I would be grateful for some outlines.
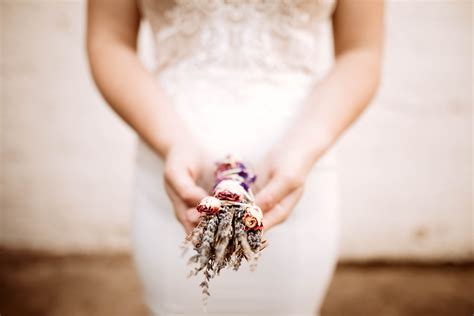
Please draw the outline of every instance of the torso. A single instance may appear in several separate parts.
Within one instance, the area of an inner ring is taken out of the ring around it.
[[[219,159],[229,153],[237,155],[251,164],[263,156],[293,121],[313,85],[324,76],[332,64],[331,15],[335,5],[334,1],[318,0],[186,0],[174,1],[140,0],[142,15],[151,23],[156,46],[156,79],[170,97],[171,104],[196,137]],[[287,221],[268,232],[269,247],[264,250],[256,272],[252,274],[244,264],[238,272],[225,271],[211,282],[209,315],[313,315],[321,303],[337,259],[338,219],[337,177],[331,157],[326,155],[308,177],[305,186],[305,193]],[[188,269],[178,247],[184,236],[182,228],[176,219],[163,185],[163,162],[144,142],[139,141],[137,156],[137,172],[133,226],[133,244],[134,258],[143,283],[148,305],[158,315],[199,315],[201,309],[200,278],[186,279]]]
[[[335,6],[335,0],[182,0],[170,1],[140,0],[141,13],[151,25],[155,42],[156,77],[170,96],[177,111],[194,132],[218,157],[237,149],[241,158],[258,159],[278,138],[297,113],[313,84],[324,76],[332,64],[332,48],[331,15]]]

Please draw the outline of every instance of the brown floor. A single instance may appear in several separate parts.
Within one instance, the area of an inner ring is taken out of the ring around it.
[[[78,256],[58,257],[20,252],[0,250],[0,316],[84,316],[97,316],[146,315],[146,310],[141,300],[139,285],[129,257],[125,255],[107,256]],[[415,316],[462,315],[471,316],[474,312],[474,264],[452,265],[392,265],[376,264],[364,265],[344,264],[339,265],[322,310],[322,316],[340,315]]]

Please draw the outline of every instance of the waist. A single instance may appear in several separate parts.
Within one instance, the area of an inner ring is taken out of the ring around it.
[[[174,83],[201,84],[202,82],[215,83],[217,88],[224,85],[239,85],[243,83],[249,84],[257,84],[266,83],[288,88],[295,87],[302,87],[319,80],[324,76],[324,72],[318,73],[279,69],[267,70],[257,67],[252,68],[244,67],[239,67],[235,65],[224,67],[212,64],[207,65],[203,67],[196,65],[183,62],[163,68],[155,68],[153,72],[156,79],[163,81],[171,81]]]
[[[282,135],[297,117],[313,85],[319,79],[297,72],[287,72],[265,73],[251,72],[241,69],[227,69],[208,67],[204,69],[195,69],[186,67],[180,68],[173,67],[164,71],[156,73],[156,78],[161,84],[170,98],[173,107],[195,136],[204,143],[209,144],[210,149],[219,157],[229,153],[239,154],[235,150],[241,152],[245,156],[259,156],[269,150],[273,144],[279,140]]]

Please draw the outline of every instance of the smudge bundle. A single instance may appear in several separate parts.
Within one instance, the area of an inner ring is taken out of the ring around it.
[[[266,240],[261,239],[263,227],[262,220],[263,216],[260,208],[255,205],[250,185],[256,181],[256,176],[249,171],[243,162],[233,156],[229,156],[217,163],[215,174],[215,184],[213,188],[212,196],[205,197],[195,208],[201,213],[200,222],[186,238],[184,244],[186,249],[190,244],[196,252],[190,259],[188,263],[193,266],[189,276],[197,275],[202,270],[204,278],[200,285],[202,289],[204,303],[207,304],[207,299],[209,295],[209,280],[219,274],[222,268],[228,267],[238,271],[243,259],[249,260],[251,270],[255,269],[260,252],[266,245]]]

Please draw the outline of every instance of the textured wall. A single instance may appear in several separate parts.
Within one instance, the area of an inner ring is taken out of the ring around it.
[[[386,30],[386,46],[383,84],[374,104],[342,142],[339,148],[344,156],[341,166],[342,170],[344,217],[344,231],[343,253],[352,258],[363,258],[367,256],[384,257],[458,258],[473,255],[472,175],[472,1],[395,1],[388,4]]]
[[[462,259],[472,254],[472,100],[472,30],[472,5],[470,1],[437,2],[394,2],[387,5],[387,19],[385,69],[382,87],[372,107],[341,141],[335,149],[340,152],[343,216],[342,256],[354,259],[383,258]],[[2,136],[0,244],[58,251],[112,251],[125,249],[128,245],[128,223],[133,181],[133,134],[105,105],[95,90],[88,73],[83,44],[84,6],[83,2],[30,1],[3,1],[1,21]]]
[[[3,118],[2,131],[3,136],[2,171],[2,219],[1,236],[3,244],[60,250],[99,249],[103,248],[122,249],[127,246],[128,234],[128,218],[131,193],[133,142],[132,134],[106,106],[97,93],[90,78],[84,52],[84,6],[81,2],[37,1],[25,2],[9,1],[2,3],[2,62]]]

